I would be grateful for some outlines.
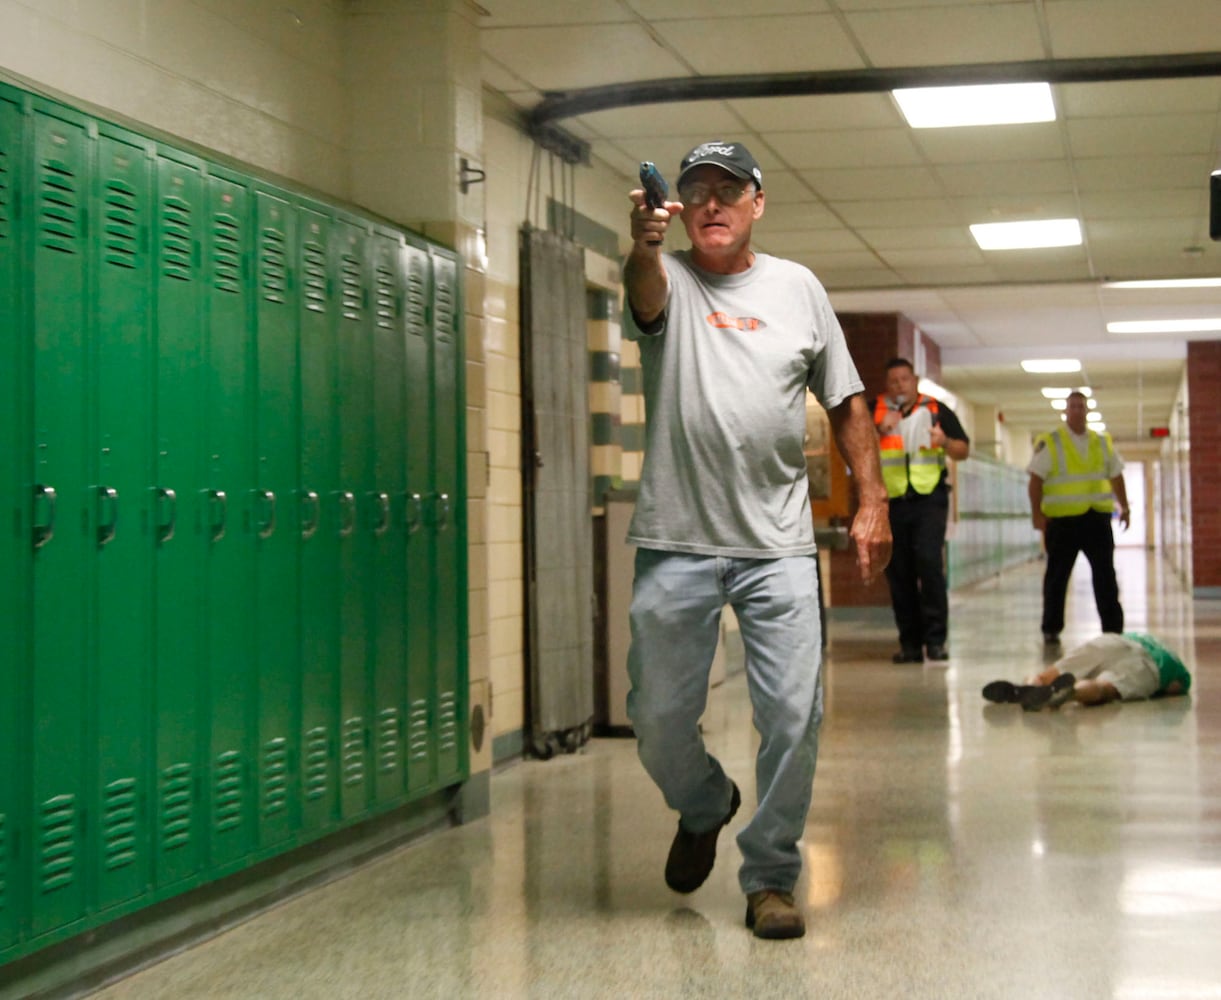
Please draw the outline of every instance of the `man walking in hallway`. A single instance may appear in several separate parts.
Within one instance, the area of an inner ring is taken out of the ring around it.
[[[1067,399],[1065,425],[1039,437],[1027,470],[1030,476],[1028,490],[1034,527],[1043,532],[1047,561],[1043,584],[1042,632],[1046,645],[1057,645],[1063,628],[1066,591],[1078,553],[1084,552],[1091,568],[1095,600],[1103,632],[1121,633],[1125,624],[1114,566],[1114,540],[1110,520],[1117,499],[1121,526],[1127,528],[1131,519],[1122,472],[1124,465],[1107,433],[1098,434],[1087,426],[1088,403],[1085,394],[1075,390]]]
[[[897,357],[886,365],[886,392],[875,400],[874,419],[878,434],[883,476],[890,502],[889,517],[894,542],[892,559],[886,571],[901,648],[893,657],[895,663],[921,663],[926,654],[931,661],[947,660],[948,600],[944,561],[944,547],[949,507],[946,457],[964,461],[969,455],[969,439],[951,408],[918,391],[918,380],[911,362]]]
[[[646,445],[639,497],[627,540],[637,546],[630,619],[628,710],[644,766],[680,819],[665,868],[665,881],[675,892],[692,892],[705,882],[715,862],[717,838],[742,803],[740,790],[706,748],[700,729],[723,605],[732,605],[740,623],[754,722],[761,737],[755,765],[757,810],[736,839],[743,855],[738,881],[747,898],[746,924],[758,938],[796,938],[804,934],[804,918],[792,894],[803,864],[799,845],[811,801],[822,709],[821,656],[816,553],[803,450],[807,390],[813,391],[828,412],[839,448],[852,470],[861,504],[851,529],[863,578],[878,575],[891,554],[885,492],[863,387],[824,289],[807,268],[751,249],[752,227],[765,211],[762,172],[742,143],[718,141],[700,144],[681,161],[677,182],[678,200],[650,209],[641,190],[631,191],[631,251],[625,264],[624,335],[640,344],[646,406]],[[692,248],[663,255],[660,246],[672,217],[680,214]]]

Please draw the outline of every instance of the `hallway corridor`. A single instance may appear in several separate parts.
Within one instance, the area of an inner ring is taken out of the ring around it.
[[[993,678],[1018,679],[1042,663],[1039,608],[1040,562],[952,595],[949,664],[893,665],[894,629],[831,622],[825,721],[798,896],[807,913],[808,936],[795,942],[760,942],[744,929],[734,839],[753,806],[752,762],[755,743],[742,673],[713,692],[704,725],[710,746],[743,789],[743,809],[719,842],[720,858],[706,886],[685,898],[664,887],[662,869],[675,821],[638,763],[631,740],[599,738],[578,755],[511,765],[493,776],[491,817],[429,837],[95,994],[108,1000],[380,998],[805,998],[860,1000],[907,998],[1204,1000],[1221,994],[1221,602],[1192,602],[1161,562],[1136,549],[1119,549],[1117,559],[1128,629],[1150,629],[1180,653],[1195,678],[1190,697],[1033,713],[982,701],[980,687]],[[1088,567],[1082,559],[1073,577],[1064,649],[1097,634]]]

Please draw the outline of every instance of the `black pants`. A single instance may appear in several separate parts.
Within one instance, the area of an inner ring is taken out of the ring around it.
[[[943,556],[948,510],[948,493],[940,490],[926,496],[890,500],[890,524],[893,537],[893,553],[886,574],[890,589],[895,619],[902,648],[915,651],[922,647],[944,645],[947,637],[948,613],[947,588]]]
[[[1079,552],[1084,552],[1091,568],[1095,600],[1103,632],[1123,632],[1124,619],[1113,562],[1114,542],[1110,514],[1091,510],[1079,516],[1048,518],[1045,539],[1047,562],[1043,585],[1043,605],[1042,628],[1044,634],[1058,635],[1064,627],[1064,609],[1067,586]]]

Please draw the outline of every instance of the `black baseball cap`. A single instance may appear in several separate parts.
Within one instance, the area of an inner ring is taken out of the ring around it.
[[[762,172],[753,156],[742,143],[716,140],[702,143],[690,151],[681,161],[677,185],[681,185],[686,174],[695,167],[707,164],[718,166],[744,180],[754,181],[758,189],[762,190]]]

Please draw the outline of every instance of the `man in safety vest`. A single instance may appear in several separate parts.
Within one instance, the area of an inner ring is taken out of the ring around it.
[[[1064,623],[1064,604],[1069,579],[1079,552],[1084,552],[1091,566],[1094,594],[1103,632],[1121,633],[1125,624],[1113,562],[1114,540],[1110,521],[1117,499],[1122,527],[1127,528],[1131,520],[1122,472],[1123,464],[1108,434],[1090,430],[1087,423],[1088,398],[1078,390],[1067,398],[1065,425],[1039,437],[1027,470],[1030,475],[1028,491],[1034,527],[1043,532],[1047,561],[1043,585],[1042,631],[1046,645],[1057,645]]]
[[[969,455],[969,439],[952,410],[931,397],[918,393],[918,379],[909,360],[896,357],[886,365],[886,391],[875,403],[874,421],[878,432],[883,478],[890,499],[889,514],[893,545],[891,561],[886,570],[901,647],[892,659],[897,663],[922,663],[925,651],[931,661],[947,660],[948,601],[943,553],[949,507],[946,456],[961,461]]]

